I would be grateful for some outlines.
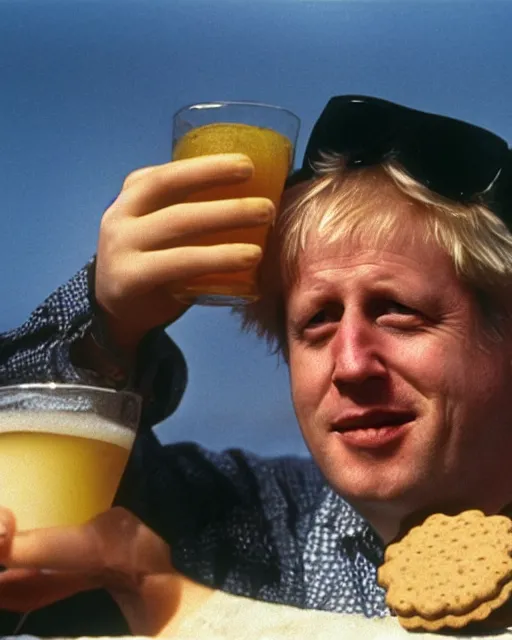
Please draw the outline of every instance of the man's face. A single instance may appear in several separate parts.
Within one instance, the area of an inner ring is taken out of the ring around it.
[[[287,293],[287,332],[292,393],[296,413],[307,445],[330,485],[365,514],[383,506],[398,517],[433,505],[454,504],[497,510],[512,499],[512,424],[512,402],[510,342],[486,338],[479,308],[471,292],[458,280],[450,258],[437,245],[412,239],[417,224],[404,212],[400,238],[387,241],[385,247],[345,240],[326,244],[321,238],[311,239],[299,263],[299,278]],[[411,206],[397,203],[397,215],[402,207]]]

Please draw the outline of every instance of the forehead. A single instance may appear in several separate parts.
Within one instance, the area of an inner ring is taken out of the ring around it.
[[[451,257],[425,232],[422,224],[406,215],[400,225],[396,226],[393,233],[376,235],[363,232],[340,234],[335,238],[325,233],[312,233],[298,258],[296,274],[288,289],[289,294],[336,287],[342,289],[356,286],[393,285],[418,290],[430,291],[440,296],[466,293],[466,288],[458,278]]]
[[[338,219],[331,227],[321,226],[317,229],[311,229],[298,257],[298,266],[303,269],[308,263],[320,261],[324,258],[331,260],[338,258],[345,260],[362,252],[370,251],[380,255],[393,255],[399,258],[421,262],[428,266],[433,266],[442,260],[443,264],[453,264],[450,257],[435,240],[421,215],[415,215],[408,204],[398,203],[392,208],[376,210],[369,207],[366,213],[367,217],[362,215]]]

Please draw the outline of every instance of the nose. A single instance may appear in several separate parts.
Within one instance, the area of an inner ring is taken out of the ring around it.
[[[338,326],[337,332],[331,342],[332,356],[332,381],[336,386],[361,384],[369,380],[383,379],[386,375],[386,368],[383,355],[380,351],[378,339],[370,322],[363,317],[345,313]]]

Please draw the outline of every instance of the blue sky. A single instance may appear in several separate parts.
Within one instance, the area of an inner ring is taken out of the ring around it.
[[[365,93],[469,120],[492,129],[512,142],[512,2],[505,0],[256,0],[0,0],[0,164],[2,265],[0,331],[19,325],[40,301],[79,268],[95,250],[100,215],[117,192],[125,175],[136,167],[164,162],[170,157],[171,115],[184,103],[224,99],[255,100],[278,104],[294,110],[302,119],[299,158],[312,123],[331,94]],[[242,334],[226,309],[194,308],[169,331],[185,352],[190,368],[190,386],[177,413],[157,429],[163,441],[194,439],[215,450],[234,445],[265,454],[305,453],[289,399],[287,372],[256,338]]]

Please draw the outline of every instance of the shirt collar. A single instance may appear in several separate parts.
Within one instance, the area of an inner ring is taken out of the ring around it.
[[[343,546],[356,544],[369,551],[378,563],[382,562],[384,551],[384,546],[380,538],[368,522],[344,499],[331,488],[326,487],[315,518],[317,525],[332,531]]]

